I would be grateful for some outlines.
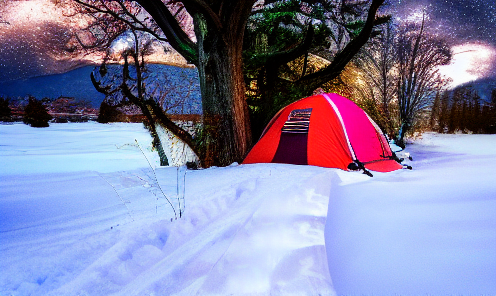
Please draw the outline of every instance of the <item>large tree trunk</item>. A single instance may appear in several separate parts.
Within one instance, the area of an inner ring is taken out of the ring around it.
[[[203,154],[201,157],[203,166],[220,165],[227,165],[234,161],[241,161],[245,155],[251,143],[251,135],[247,105],[245,97],[245,87],[242,68],[242,46],[243,36],[235,36],[226,31],[218,32],[215,27],[210,25],[200,14],[194,14],[195,30],[199,51],[198,68],[202,98],[204,122]]]
[[[179,1],[193,19],[195,28],[196,42],[195,44],[182,29],[176,18],[168,9],[162,0],[136,0],[150,14],[166,36],[170,45],[197,67],[199,74],[204,116],[204,132],[199,142],[200,159],[204,167],[215,165],[227,165],[234,161],[241,161],[251,144],[251,136],[242,67],[242,51],[243,37],[248,17],[256,0],[241,0]]]

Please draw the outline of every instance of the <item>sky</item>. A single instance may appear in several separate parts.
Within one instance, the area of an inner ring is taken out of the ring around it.
[[[63,72],[74,68],[86,62],[93,57],[83,57],[73,61],[69,52],[61,50],[70,39],[69,31],[82,24],[66,16],[49,0],[38,0],[18,1],[0,0],[0,80],[10,80]]]
[[[452,78],[452,87],[480,78],[496,78],[496,5],[494,0],[390,0],[391,4],[394,9],[396,19],[412,19],[424,9],[427,13],[430,30],[446,37],[452,47],[453,57],[451,64],[440,68],[440,72]]]
[[[55,6],[51,0],[32,0],[22,1],[0,0],[0,81],[10,80],[63,72],[96,59],[93,55],[74,60],[67,54],[60,50],[68,40],[70,30],[80,26],[81,22],[64,16]],[[412,19],[423,8],[428,14],[430,28],[448,38],[454,54],[452,64],[442,68],[441,72],[453,78],[453,86],[475,79],[491,77],[496,78],[496,5],[493,0],[460,0],[456,1],[440,0],[389,0],[393,8],[395,18],[405,20]]]
[[[396,7],[401,17],[409,14],[420,7],[425,7],[435,26],[451,36],[455,42],[486,42],[496,46],[496,5],[494,0],[420,0],[390,0],[391,4]]]

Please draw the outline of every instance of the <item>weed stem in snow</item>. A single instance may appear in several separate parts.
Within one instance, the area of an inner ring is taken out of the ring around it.
[[[146,156],[144,152],[139,144],[137,139],[135,139],[135,141],[138,147],[147,161],[152,171],[156,182],[159,189],[164,197],[168,202],[172,208],[174,212],[175,219],[177,219],[177,214],[175,209],[173,205],[169,199],[165,194],[163,191],[163,190],[158,181],[158,179],[155,170],[151,164],[149,160]]]

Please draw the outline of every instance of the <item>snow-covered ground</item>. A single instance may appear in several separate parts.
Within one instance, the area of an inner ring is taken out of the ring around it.
[[[0,295],[322,295],[447,294],[496,295],[496,157],[496,135],[448,135],[426,134],[407,148],[414,158],[412,171],[403,170],[385,174],[375,173],[373,178],[357,173],[316,167],[270,164],[242,165],[194,171],[171,167],[158,167],[158,158],[150,147],[151,139],[141,124],[70,124],[53,124],[46,129],[35,129],[22,124],[0,125]]]
[[[331,192],[326,228],[326,244],[330,270],[335,289],[341,294],[373,295],[496,295],[496,135],[452,135],[424,134],[422,139],[407,147],[413,157],[413,170],[380,175],[364,182],[350,183],[345,186],[335,186]]]

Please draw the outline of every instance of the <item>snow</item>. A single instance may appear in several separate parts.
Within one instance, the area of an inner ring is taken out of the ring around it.
[[[413,156],[414,161],[410,163],[415,169],[385,174],[375,174],[373,179],[335,187],[330,197],[326,228],[326,246],[330,271],[335,288],[340,294],[365,295],[496,295],[496,186],[494,181],[496,177],[496,135],[452,135],[424,134],[423,138],[406,147]]]
[[[0,295],[341,295],[496,294],[496,199],[496,147],[496,137],[492,135],[452,135],[426,134],[407,147],[414,169],[385,173],[374,173],[373,179],[360,173],[315,167],[278,164],[236,165],[192,171],[174,167],[159,167],[159,158],[151,148],[151,138],[141,124],[66,123],[38,130],[22,124],[0,125],[0,291]]]
[[[160,140],[163,146],[168,148],[164,151],[168,160],[170,166],[179,166],[186,165],[188,162],[199,163],[199,159],[192,149],[189,146],[168,130],[162,127],[160,124],[156,123],[155,125],[155,129]]]

